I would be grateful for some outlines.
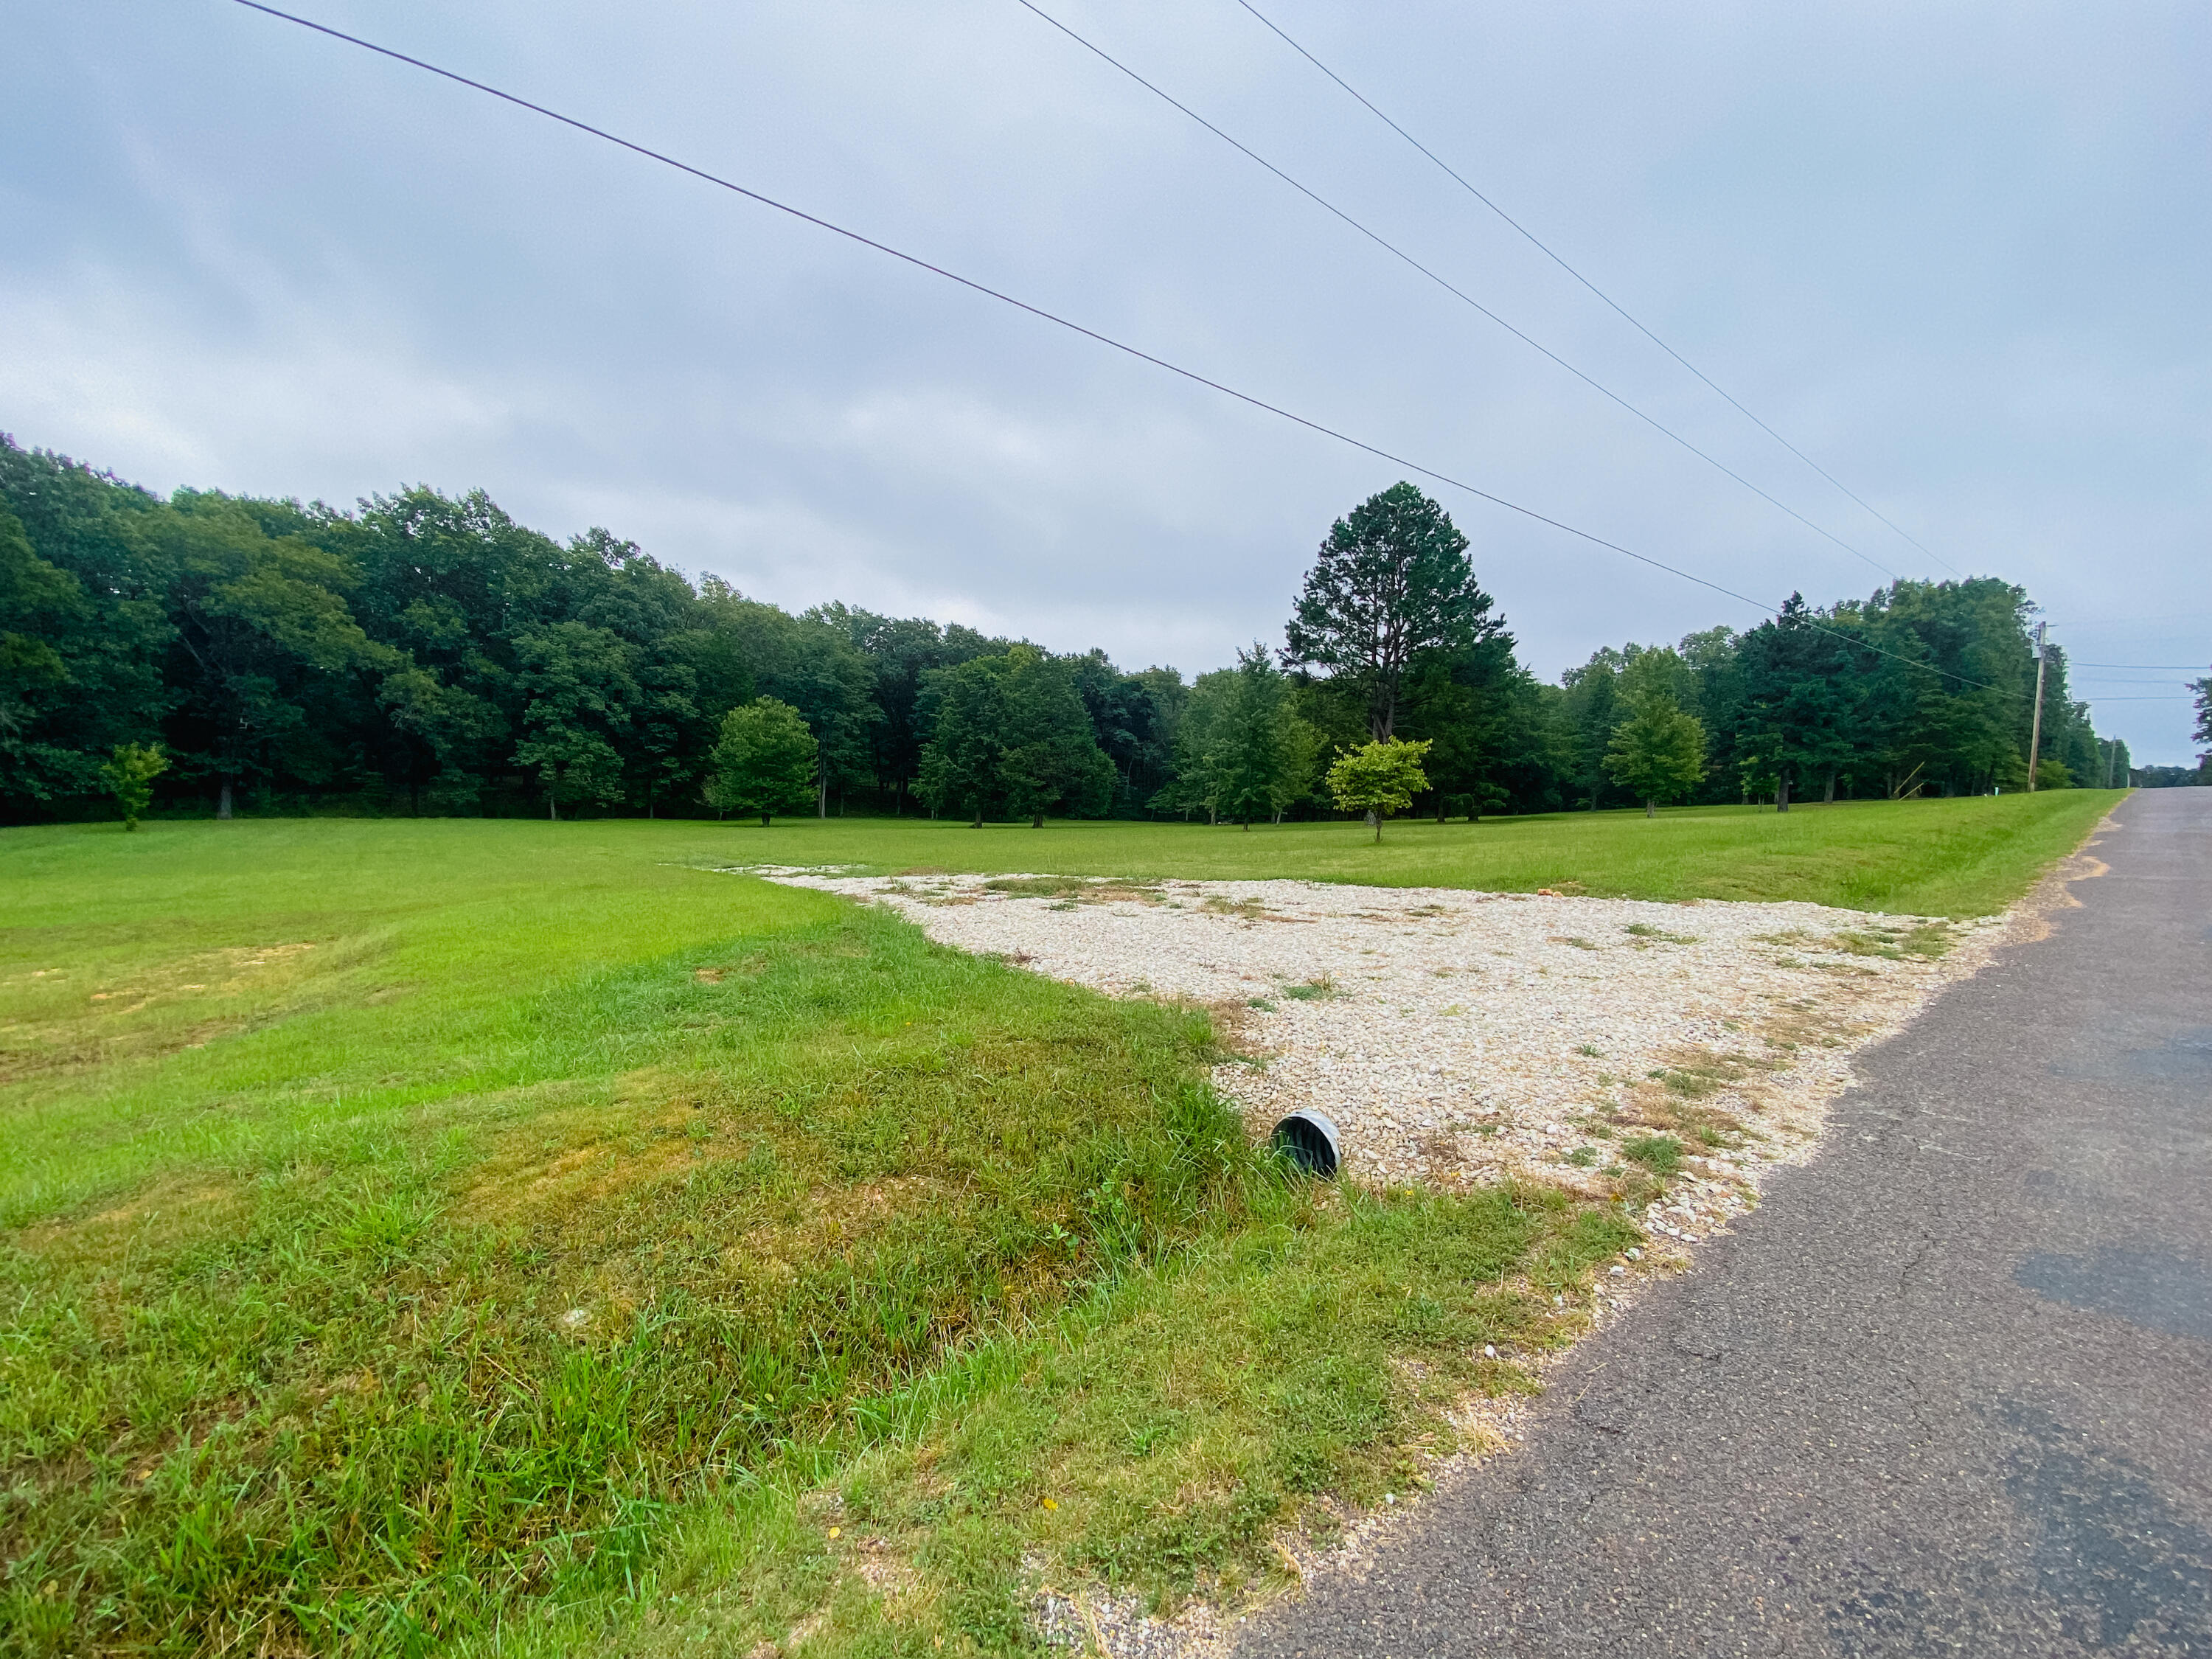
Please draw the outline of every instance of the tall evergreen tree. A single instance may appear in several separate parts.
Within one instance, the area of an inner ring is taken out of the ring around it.
[[[1285,664],[1319,671],[1360,701],[1372,740],[1392,736],[1407,673],[1424,653],[1468,650],[1499,632],[1503,624],[1490,615],[1493,600],[1478,586],[1468,556],[1468,541],[1439,505],[1403,481],[1366,501],[1334,525],[1306,578],[1285,633]]]

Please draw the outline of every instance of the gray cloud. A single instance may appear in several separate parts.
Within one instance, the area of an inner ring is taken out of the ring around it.
[[[83,0],[10,19],[16,94],[0,112],[0,425],[144,480],[350,499],[410,481],[487,489],[524,520],[561,533],[605,522],[675,563],[793,606],[837,597],[1200,670],[1275,629],[1328,520],[1398,471],[771,213],[480,98],[215,0],[168,9]],[[2212,224],[2212,21],[2200,7],[1364,7],[1274,0],[1275,14],[1735,392],[1954,565],[2024,582],[2084,661],[2179,663],[2212,658],[2203,585],[2212,356],[2202,300]],[[1745,592],[1830,599],[1872,588],[1878,574],[1739,489],[1370,246],[1006,0],[941,6],[325,3],[312,15],[538,97]],[[1792,507],[1905,574],[1943,574],[1764,439],[1366,118],[1229,1],[1044,3]],[[1717,596],[1442,489],[1535,666],[1553,673],[1603,643],[1754,618]],[[2148,763],[2185,757],[2185,703],[2115,700],[2099,716]],[[2178,695],[2183,675],[2080,674],[2100,696]]]

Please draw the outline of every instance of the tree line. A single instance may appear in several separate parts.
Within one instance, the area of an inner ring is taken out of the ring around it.
[[[1330,813],[1366,800],[1447,817],[1690,801],[1952,794],[2026,787],[2035,665],[2026,592],[1993,578],[1893,586],[1820,609],[1793,596],[1780,615],[1741,634],[1719,627],[1668,645],[1608,647],[1553,684],[1529,672],[1447,513],[1405,483],[1361,503],[1330,528],[1294,601],[1279,652],[1258,643],[1191,682],[1173,668],[1120,669],[1101,651],[1067,655],[963,627],[831,603],[793,615],[708,577],[694,581],[604,528],[559,541],[514,522],[485,495],[408,489],[346,509],[190,489],[163,498],[87,465],[0,437],[0,816],[17,823],[154,811],[501,815],[924,812],[977,823],[1068,816],[1259,821]],[[2040,782],[2092,785],[2127,777],[2124,746],[2099,740],[2053,647],[2045,666]]]

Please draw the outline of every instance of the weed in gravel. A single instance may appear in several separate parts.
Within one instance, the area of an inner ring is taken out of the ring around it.
[[[1547,939],[1547,943],[1566,945],[1585,951],[1595,951],[1601,948],[1590,939],[1578,936],[1552,936]]]
[[[1158,883],[1060,875],[996,877],[983,882],[983,890],[1013,897],[1056,898],[1067,905],[1109,903],[1129,901],[1158,902],[1164,896]]]
[[[1586,1146],[1575,1148],[1565,1155],[1564,1163],[1583,1168],[1589,1168],[1595,1164],[1599,1154],[1596,1148]]]
[[[1017,897],[1046,897],[1076,895],[1083,892],[1092,884],[1088,878],[1071,876],[1042,875],[992,878],[982,884],[985,890]]]
[[[1209,914],[1236,916],[1249,920],[1267,920],[1274,915],[1261,900],[1255,898],[1231,900],[1220,896],[1212,896],[1202,902],[1200,909]]]
[[[1332,975],[1325,972],[1314,980],[1284,988],[1281,995],[1292,1000],[1305,1001],[1328,1000],[1340,994]]]
[[[1923,923],[1906,928],[1875,925],[1863,931],[1843,931],[1832,935],[1826,947],[1838,953],[1899,961],[1912,956],[1932,959],[1944,956],[1956,942],[1950,928],[1942,923]]]
[[[1669,933],[1647,924],[1639,923],[1627,926],[1626,933],[1640,939],[1680,945],[1686,945],[1698,943],[1697,937]]]
[[[1249,1008],[1263,1012],[1272,1012],[1276,1011],[1277,1004],[1265,998],[1254,998],[1249,1000],[1246,1005]]]
[[[1620,1144],[1621,1153],[1659,1177],[1669,1177],[1678,1173],[1681,1168],[1682,1149],[1681,1142],[1672,1135],[1646,1135],[1625,1139]]]
[[[1584,1042],[1577,1045],[1576,1052],[1580,1054],[1590,1057],[1601,1057],[1601,1050],[1593,1043]]]

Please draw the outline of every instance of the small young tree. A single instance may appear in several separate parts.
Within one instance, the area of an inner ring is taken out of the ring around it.
[[[110,760],[101,766],[101,774],[122,814],[125,832],[135,832],[150,802],[153,780],[168,769],[169,762],[161,745],[116,744]]]
[[[709,757],[705,798],[718,811],[757,813],[765,827],[775,812],[799,811],[814,798],[817,746],[809,726],[795,708],[776,699],[763,697],[733,709],[724,719],[717,743]]]
[[[1385,739],[1340,752],[1326,774],[1326,784],[1340,811],[1364,812],[1375,826],[1376,842],[1380,842],[1382,817],[1409,807],[1414,795],[1430,787],[1420,762],[1431,747],[1431,742]]]
[[[1647,691],[1632,698],[1632,714],[1616,728],[1605,755],[1609,776],[1645,804],[1647,817],[1655,816],[1656,805],[1670,803],[1687,794],[1705,775],[1705,734],[1702,723],[1662,691]]]

